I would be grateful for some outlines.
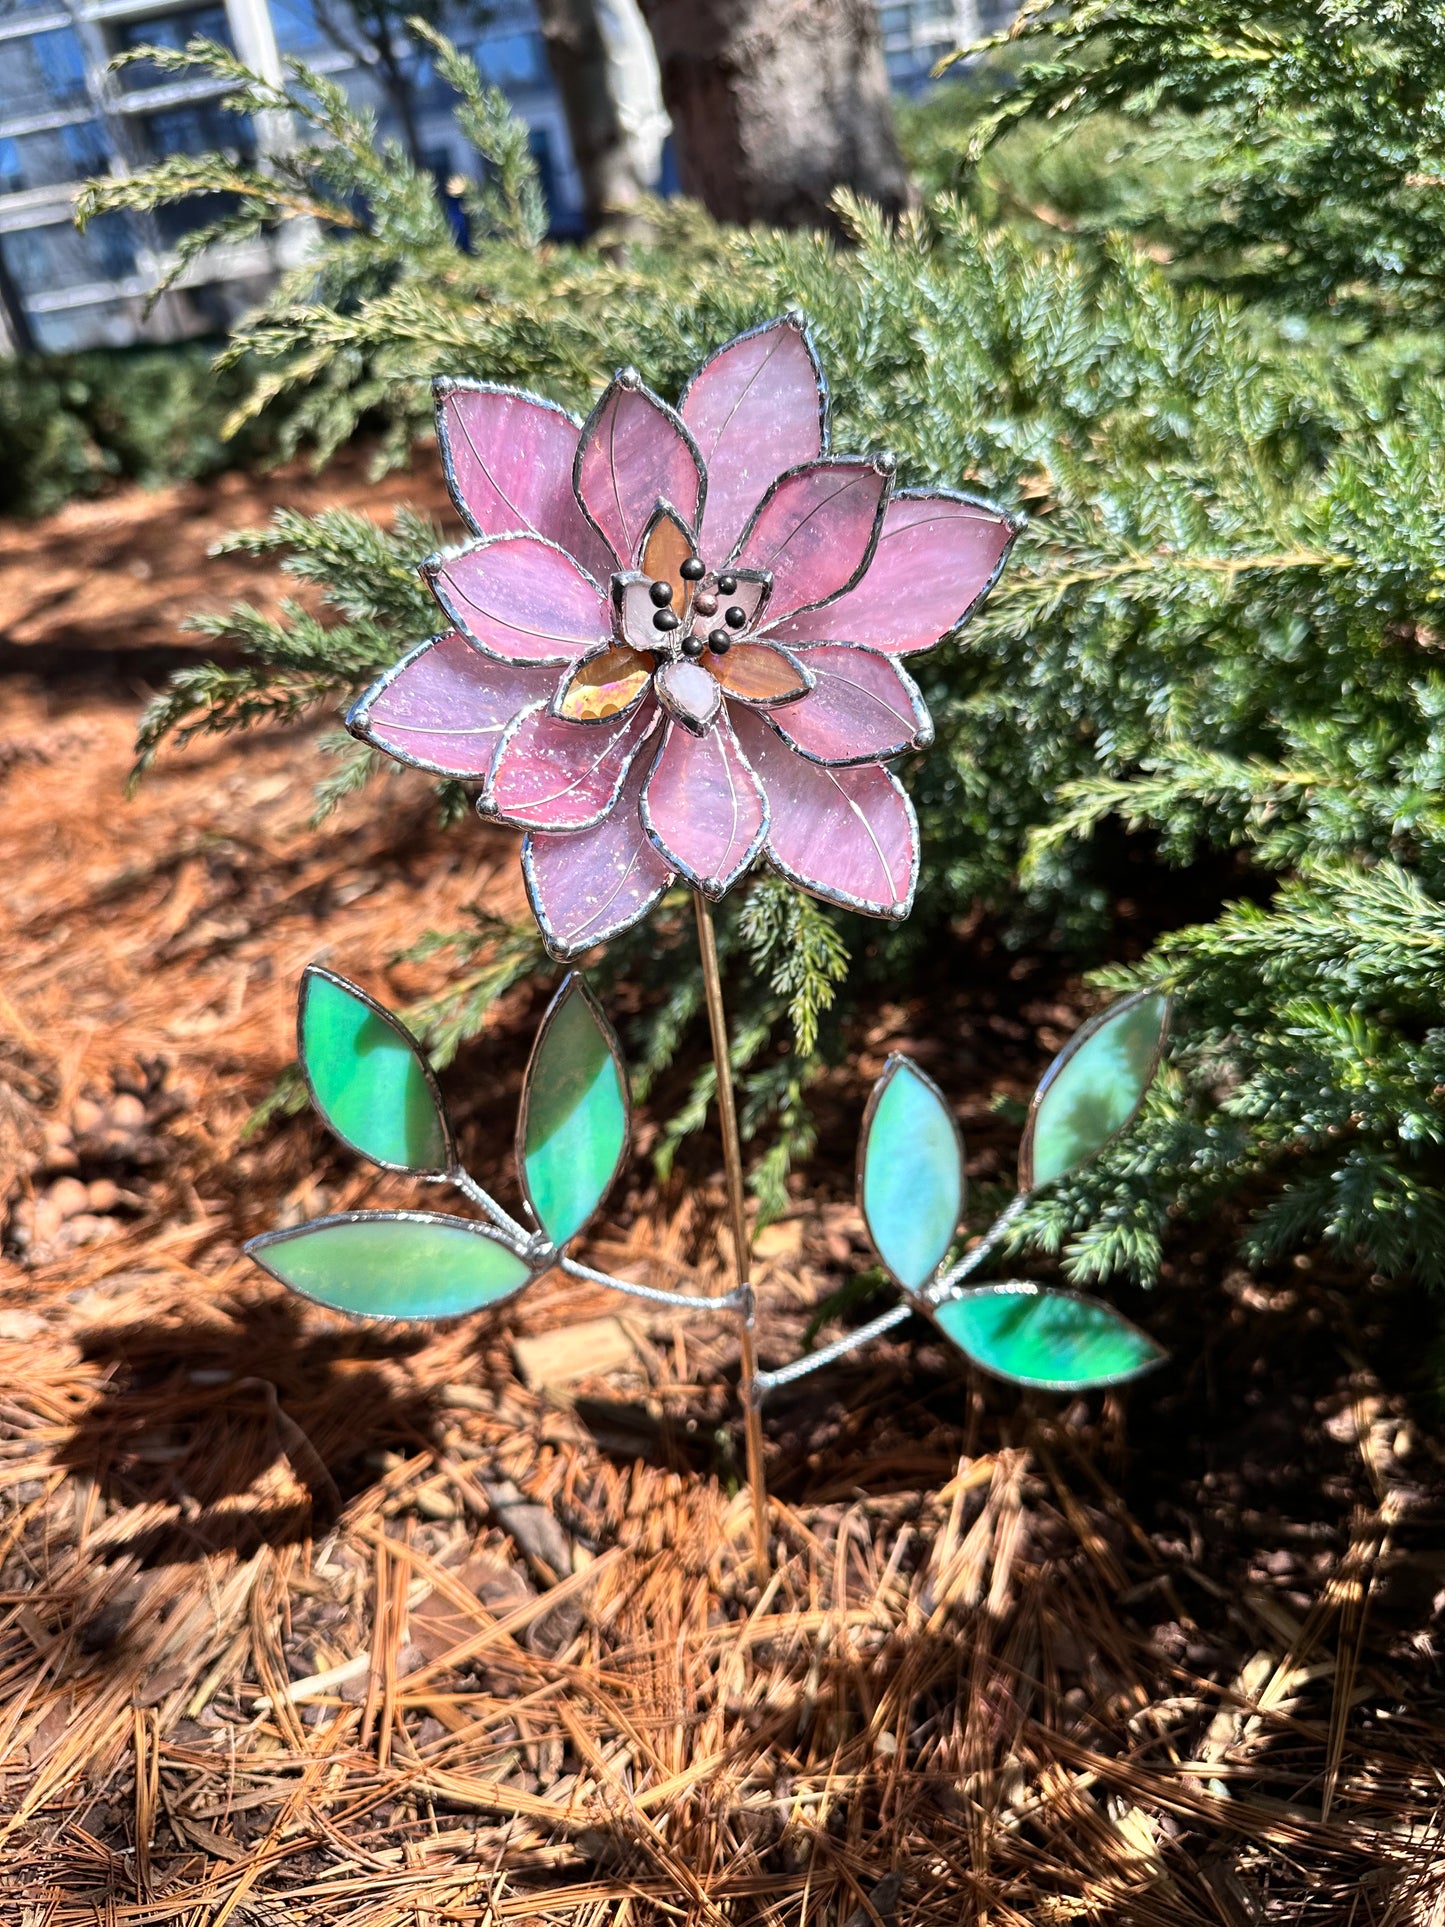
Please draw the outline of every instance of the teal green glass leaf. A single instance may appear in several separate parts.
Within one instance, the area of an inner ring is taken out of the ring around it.
[[[928,1280],[946,1253],[962,1215],[964,1195],[964,1149],[952,1112],[936,1085],[906,1055],[891,1056],[871,1096],[861,1132],[859,1158],[860,1204],[872,1242],[889,1271],[905,1289],[918,1289]]]
[[[601,1010],[577,973],[569,974],[544,1017],[525,1076],[518,1128],[518,1166],[526,1194],[545,1233],[558,1247],[576,1234],[609,1190],[626,1152],[629,1117],[627,1084],[616,1039]]]
[[[1157,1070],[1168,1025],[1169,999],[1164,992],[1143,992],[1122,1000],[1080,1029],[1055,1059],[1038,1087],[1026,1126],[1020,1156],[1020,1189],[1026,1191],[1068,1174],[1097,1153],[1135,1118]]]
[[[303,973],[298,1004],[298,1055],[314,1103],[331,1129],[346,1143],[376,1163],[394,1169],[427,1174],[446,1173],[453,1161],[447,1117],[432,1073],[415,1040],[396,1019],[355,986],[312,965]]]
[[[525,1284],[532,1274],[527,1264],[497,1234],[471,1220],[421,1212],[356,1212],[318,1219],[293,1228],[267,1233],[248,1242],[244,1250],[271,1275],[301,1295],[339,1311],[362,1317],[419,1320],[453,1318],[492,1304]]]
[[[1153,1340],[1102,1302],[1071,1292],[1012,1282],[983,1287],[931,1308],[932,1316],[947,1336],[975,1363],[997,1377],[1025,1386],[1064,1392],[1124,1383],[1158,1365],[1167,1356]]]

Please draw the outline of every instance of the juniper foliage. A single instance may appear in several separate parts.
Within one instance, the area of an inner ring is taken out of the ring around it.
[[[250,191],[271,221],[314,206],[323,187],[345,211],[233,343],[267,371],[253,399],[325,453],[384,399],[398,450],[428,419],[427,379],[445,371],[522,382],[576,407],[626,361],[666,394],[716,341],[793,303],[806,309],[832,377],[838,445],[895,450],[901,483],[966,485],[1032,515],[1010,570],[981,618],[920,666],[938,742],[906,775],[923,820],[924,870],[915,917],[900,930],[844,918],[763,879],[729,901],[719,932],[736,997],[734,1055],[764,1203],[779,1207],[790,1162],[809,1147],[808,1086],[840,1055],[847,1022],[935,954],[949,921],[983,902],[1025,939],[1097,958],[1110,939],[1110,887],[1096,832],[1116,818],[1170,867],[1233,851],[1243,899],[1099,979],[1110,988],[1166,977],[1180,996],[1175,1059],[1137,1131],[1018,1220],[1017,1243],[1055,1251],[1071,1279],[1154,1273],[1171,1220],[1235,1212],[1248,1253],[1261,1261],[1322,1242],[1365,1267],[1445,1281],[1445,1030],[1438,1019],[1445,944],[1445,626],[1445,385],[1387,336],[1362,349],[1289,327],[1271,307],[1184,285],[1127,237],[1049,239],[981,221],[957,195],[935,194],[895,228],[846,202],[850,249],[819,235],[721,231],[684,205],[653,210],[654,238],[625,256],[540,243],[518,151],[494,140],[502,196],[463,250],[430,221],[421,180],[299,70],[285,96],[298,113],[315,92],[314,132]],[[435,623],[411,569],[436,536],[413,518],[384,531],[358,516],[282,517],[248,543],[323,590],[323,615],[238,609],[211,627],[241,650],[243,667],[189,671],[159,697],[142,728],[143,760],[169,737],[329,713]],[[700,1021],[700,990],[682,904],[611,948],[604,968],[638,988],[651,1017],[633,1041],[640,1085],[653,1084]],[[480,1022],[489,996],[539,960],[534,938],[481,923],[423,940],[453,949],[454,988],[423,1016],[449,1049]],[[163,171],[91,189],[90,208],[161,201],[184,185]],[[662,1131],[663,1162],[705,1111],[709,1067]]]
[[[223,440],[221,424],[250,386],[249,375],[238,365],[219,379],[212,370],[213,351],[197,343],[182,347],[100,350],[64,355],[33,355],[0,360],[0,515],[37,516],[52,513],[72,498],[98,496],[125,479],[150,487],[205,476],[260,460],[266,451],[261,426]]]
[[[1062,0],[1031,0],[1011,28],[988,44],[1003,57],[1007,80],[972,120],[961,152],[975,160],[1013,127],[1050,125],[1055,145],[1067,145],[1105,114],[1115,122],[1116,143],[1152,169],[1189,163],[1190,182],[1167,180],[1152,209],[1137,208],[1139,221],[1189,275],[1302,313],[1347,312],[1371,327],[1436,325],[1445,309],[1445,5],[1439,0]],[[960,101],[939,104],[945,122]]]

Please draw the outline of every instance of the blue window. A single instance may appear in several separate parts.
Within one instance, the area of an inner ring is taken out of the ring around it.
[[[563,196],[552,140],[546,129],[533,127],[529,131],[528,144],[537,172],[548,213],[548,233],[556,239],[578,239],[586,230],[581,209]]]
[[[74,32],[67,28],[12,39],[0,44],[0,118],[28,117],[83,105],[87,100],[86,73],[80,44]]]
[[[557,196],[556,170],[549,138],[545,129],[531,128],[528,133],[528,143],[529,151],[537,173],[539,185],[549,212],[555,207]]]
[[[87,94],[85,64],[79,40],[73,30],[65,28],[33,36],[31,41],[41,73],[51,99],[58,105],[71,105],[83,101]]]
[[[4,17],[7,23],[18,23],[31,16],[53,15],[58,11],[57,0],[7,0],[4,10]]]
[[[77,180],[106,171],[110,160],[110,145],[103,127],[98,122],[89,121],[74,124],[58,131],[70,170],[68,178]]]
[[[547,76],[541,37],[533,32],[509,32],[478,39],[469,50],[484,81],[505,90],[539,85]]]
[[[284,53],[307,55],[333,44],[317,19],[313,0],[272,0],[271,9],[272,22],[279,49]]]
[[[121,279],[136,272],[136,252],[129,223],[122,213],[107,213],[99,216],[88,224],[83,238],[89,245],[93,259],[102,267],[109,278]]]
[[[137,125],[153,158],[161,159],[178,154],[203,154],[219,151],[250,161],[257,152],[251,118],[226,111],[217,99],[183,104],[137,117]]]
[[[0,192],[15,192],[77,182],[107,169],[109,147],[99,123],[88,121],[34,134],[0,140]]]
[[[69,223],[32,228],[0,236],[6,264],[23,296],[35,296],[127,277],[135,272],[135,251],[125,216],[109,213],[96,218],[82,236]]]

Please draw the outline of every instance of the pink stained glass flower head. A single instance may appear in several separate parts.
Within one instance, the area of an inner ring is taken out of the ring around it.
[[[917,885],[917,818],[888,761],[932,741],[932,722],[901,658],[930,647],[966,621],[997,578],[1020,523],[998,509],[952,490],[894,490],[891,459],[830,453],[826,383],[803,321],[792,314],[745,333],[712,354],[690,378],[674,411],[625,370],[606,388],[585,424],[535,396],[474,381],[437,383],[438,436],[451,494],[476,539],[430,559],[423,569],[449,627],[405,656],[360,698],[347,720],[354,734],[401,761],[480,784],[480,813],[522,829],[525,885],[549,950],[567,960],[639,920],[678,877],[718,899],[760,859],[816,896],[876,917],[906,917]]]

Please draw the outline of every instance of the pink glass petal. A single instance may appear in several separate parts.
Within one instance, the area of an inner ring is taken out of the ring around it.
[[[522,708],[547,697],[556,678],[553,670],[499,663],[481,654],[458,632],[451,631],[412,650],[361,697],[346,719],[353,733],[406,764],[464,779],[483,778],[489,769],[503,731]]]
[[[708,471],[708,491],[699,543],[704,559],[718,561],[729,556],[748,517],[771,483],[785,470],[816,459],[825,445],[825,401],[819,372],[801,322],[789,316],[735,338],[708,358],[691,378],[681,398],[679,412],[695,438]]]
[[[867,564],[890,483],[890,470],[885,466],[859,457],[813,464],[782,476],[760,505],[754,522],[743,536],[735,559],[740,567],[770,570],[774,579],[768,610],[769,624],[848,589]]]
[[[658,723],[657,706],[645,702],[618,725],[591,725],[561,720],[541,705],[517,718],[501,744],[479,806],[483,812],[524,828],[556,830],[581,829],[598,822],[615,804],[632,761]]]
[[[582,431],[575,473],[576,491],[586,512],[625,568],[638,562],[644,537],[660,500],[668,503],[689,526],[695,526],[704,476],[695,448],[676,414],[632,378],[619,377],[608,387]]]
[[[679,723],[670,722],[643,793],[641,810],[643,826],[671,865],[710,896],[719,898],[749,867],[761,849],[768,822],[762,786],[746,760],[724,712],[704,736],[696,736]]]
[[[830,644],[798,650],[798,659],[814,677],[813,690],[798,702],[768,713],[783,740],[814,761],[836,765],[883,760],[932,741],[932,725],[917,688],[903,670],[881,654],[844,644]]]
[[[943,492],[894,495],[887,508],[877,549],[864,577],[849,593],[825,607],[794,616],[778,625],[778,639],[789,643],[832,639],[859,642],[896,655],[928,648],[966,619],[992,584],[1015,537],[1017,524],[999,511]]]
[[[911,909],[917,878],[919,848],[916,817],[901,784],[878,763],[832,769],[804,759],[784,744],[758,716],[737,712],[737,728],[746,753],[765,785],[771,817],[766,849],[769,861],[785,877],[817,896],[867,914],[903,918]]]
[[[642,831],[637,804],[649,761],[646,755],[636,757],[616,806],[595,827],[570,833],[531,832],[524,841],[522,857],[524,877],[532,907],[550,953],[565,961],[639,921],[673,881],[673,873]]]
[[[610,571],[611,560],[581,512],[573,488],[573,469],[580,430],[573,418],[556,406],[517,391],[443,380],[436,384],[438,440],[451,493],[460,513],[476,534],[484,536],[524,530],[534,532],[567,549],[594,574]]]
[[[485,652],[506,662],[565,664],[611,639],[612,624],[603,594],[594,580],[567,553],[536,536],[507,535],[484,540],[428,563],[426,571],[438,601],[455,624]]]

